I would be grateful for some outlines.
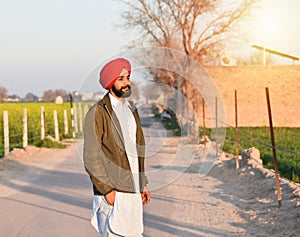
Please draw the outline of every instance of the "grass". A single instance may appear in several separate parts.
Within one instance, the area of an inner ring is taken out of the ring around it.
[[[279,170],[281,176],[298,183],[300,183],[300,128],[296,128],[276,127],[274,130],[276,152]],[[273,162],[273,156],[270,135],[270,131],[268,127],[242,127],[238,129],[239,133],[239,154],[243,150],[253,147],[259,149],[261,158],[265,167],[270,169],[274,169]],[[231,154],[235,154],[235,128],[226,128],[226,137],[223,148],[223,151],[227,152]],[[207,135],[212,131],[208,129]]]
[[[65,148],[68,146],[66,145],[56,141],[54,141],[50,139],[46,138],[47,139],[37,141],[34,145],[38,147],[53,148]]]

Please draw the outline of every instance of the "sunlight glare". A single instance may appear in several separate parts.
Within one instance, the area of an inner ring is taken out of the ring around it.
[[[253,19],[253,25],[252,36],[256,44],[264,45],[265,47],[269,47],[278,49],[282,50],[287,48],[292,42],[299,38],[299,34],[295,34],[299,31],[295,27],[297,24],[296,16],[298,15],[298,11],[294,7],[290,7],[292,2],[295,7],[296,5],[300,6],[300,1],[298,2],[294,0],[288,0],[288,2],[282,2],[270,0],[262,0],[260,6],[255,15]]]

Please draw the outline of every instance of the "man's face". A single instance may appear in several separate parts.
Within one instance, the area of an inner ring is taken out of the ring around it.
[[[125,69],[123,69],[120,75],[117,79],[115,83],[114,84],[111,89],[111,93],[112,93],[119,98],[126,98],[130,96],[131,94],[130,77],[130,76],[129,72]]]

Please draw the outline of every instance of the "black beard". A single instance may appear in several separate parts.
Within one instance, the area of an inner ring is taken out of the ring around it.
[[[126,98],[130,96],[131,94],[131,86],[129,86],[121,87],[120,90],[117,90],[115,86],[113,84],[112,89],[112,90],[117,97],[120,98]],[[125,92],[122,91],[122,89],[126,89],[127,88],[129,89]]]

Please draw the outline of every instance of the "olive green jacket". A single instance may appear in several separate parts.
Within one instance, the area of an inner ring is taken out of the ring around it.
[[[117,117],[113,111],[108,93],[104,97],[104,98],[94,105],[88,112],[85,119],[84,132],[84,147],[83,158],[85,168],[90,177],[95,195],[104,195],[113,190],[134,193],[134,182],[127,155],[125,150],[123,137],[121,128]],[[134,116],[137,125],[136,140],[139,163],[140,190],[141,192],[148,181],[145,175],[144,163],[145,151],[145,144],[143,132],[141,126],[140,119],[136,107],[130,102],[130,108]]]

